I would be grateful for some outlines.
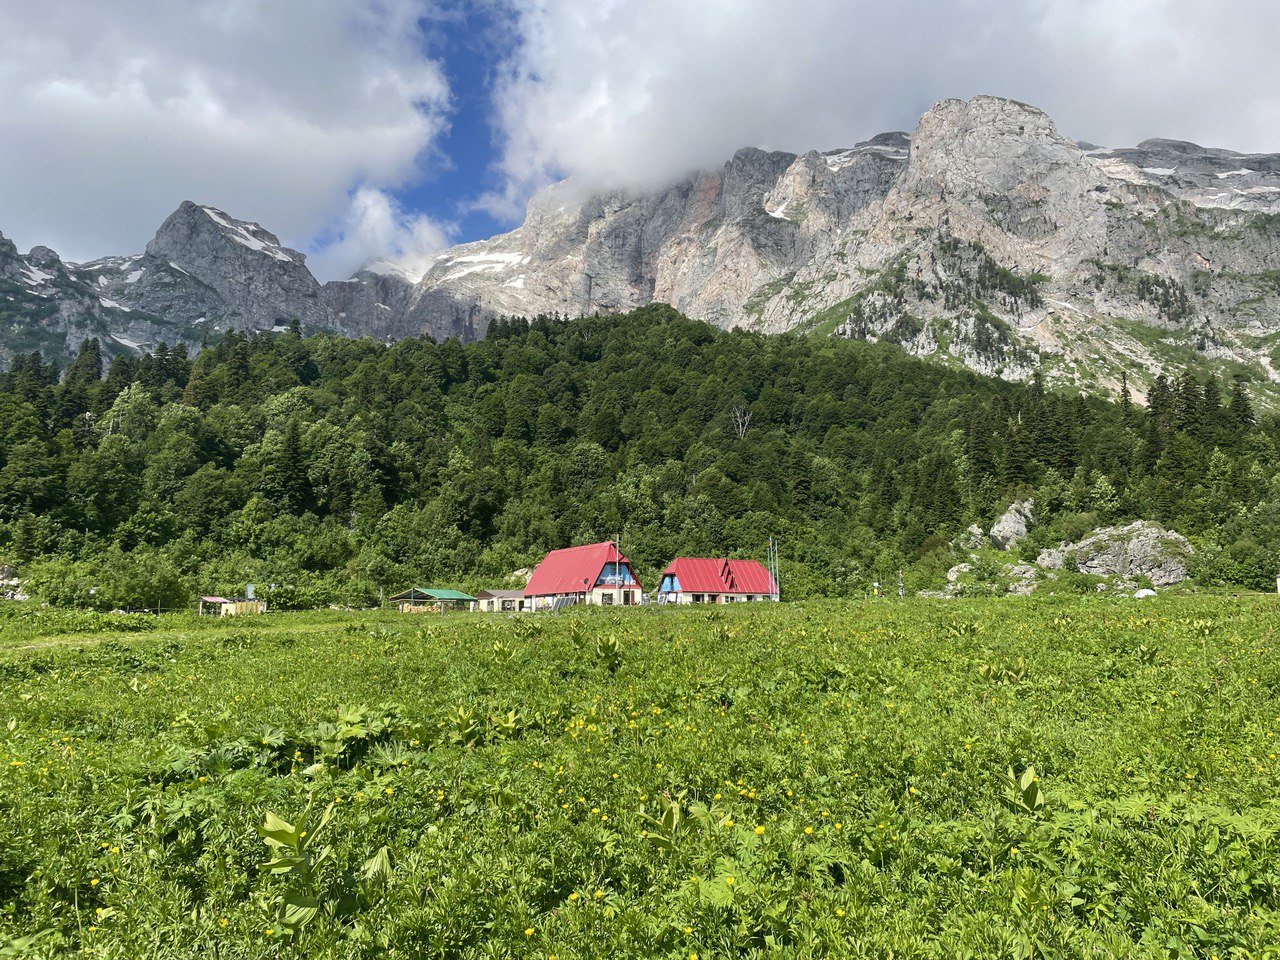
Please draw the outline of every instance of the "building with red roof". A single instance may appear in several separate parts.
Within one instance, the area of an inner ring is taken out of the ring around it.
[[[662,572],[658,595],[659,603],[722,603],[771,600],[779,599],[778,586],[767,568],[757,560],[746,560],[707,558],[683,558],[677,558]]]
[[[620,553],[615,542],[604,542],[551,551],[534,570],[522,594],[535,610],[557,608],[575,603],[628,606],[641,602],[642,588],[627,558]]]

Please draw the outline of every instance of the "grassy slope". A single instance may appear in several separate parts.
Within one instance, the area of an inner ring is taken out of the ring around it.
[[[1278,836],[1276,600],[1166,599],[1154,601],[1028,600],[789,605],[512,619],[307,613],[218,623],[174,617],[140,633],[102,632],[111,620],[58,614],[0,620],[0,906],[0,940],[45,930],[41,943],[113,956],[288,955],[275,912],[286,882],[259,872],[268,851],[254,830],[269,809],[295,821],[314,791],[318,806],[339,797],[318,886],[330,907],[348,890],[351,917],[320,916],[301,936],[305,956],[550,956],[787,955],[1006,955],[1037,943],[1066,953],[1161,955],[1176,947],[1207,956],[1274,942],[1280,874],[1271,857]],[[341,704],[400,705],[399,733],[351,737],[344,761],[308,778]],[[493,715],[517,708],[525,729],[512,739],[486,732],[471,748],[447,742],[458,706]],[[691,825],[669,855],[641,834],[661,792],[684,797]],[[1037,812],[1004,812],[1000,776],[1009,765],[1035,764],[1049,804]],[[362,881],[358,868],[385,845],[392,861],[390,876]],[[611,674],[595,645],[612,634],[621,642],[621,666]],[[1021,674],[1021,681],[983,679],[979,666]]]

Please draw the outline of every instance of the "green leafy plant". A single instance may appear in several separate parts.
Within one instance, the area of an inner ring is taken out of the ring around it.
[[[320,836],[332,819],[334,808],[332,803],[327,806],[313,827],[310,822],[310,805],[296,824],[290,823],[270,811],[257,831],[270,851],[271,859],[259,867],[262,871],[287,879],[288,884],[278,899],[278,917],[281,927],[291,935],[297,934],[315,919],[321,906],[317,873],[321,865],[331,855],[331,848],[318,843]]]
[[[1010,811],[1029,815],[1038,813],[1045,805],[1046,799],[1040,784],[1040,780],[1034,767],[1029,765],[1017,774],[1011,765],[1000,778],[1002,790],[1000,799]]]

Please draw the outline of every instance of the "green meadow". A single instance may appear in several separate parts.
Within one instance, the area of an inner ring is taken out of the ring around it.
[[[1280,955],[1279,663],[1277,597],[1168,597],[1144,601],[1101,597],[788,603],[511,617],[327,612],[209,620],[54,611],[10,603],[0,614],[0,957],[365,957],[516,958],[665,957],[1274,957]]]

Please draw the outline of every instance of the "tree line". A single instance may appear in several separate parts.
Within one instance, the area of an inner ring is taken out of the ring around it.
[[[935,585],[962,553],[956,542],[970,523],[986,526],[1014,497],[1036,496],[1041,520],[1023,551],[1079,536],[1098,525],[1140,518],[1163,522],[1194,539],[1200,580],[1261,588],[1273,585],[1280,552],[1280,500],[1274,419],[1256,416],[1244,382],[1160,377],[1141,406],[1125,387],[1118,402],[1000,380],[913,359],[888,344],[719,330],[656,304],[619,317],[498,319],[478,343],[413,338],[389,344],[325,335],[229,333],[194,356],[181,346],[104,361],[100,343],[90,338],[64,372],[37,354],[19,356],[0,377],[0,557],[17,563],[43,597],[57,603],[103,606],[182,606],[196,592],[239,592],[248,581],[269,590],[278,607],[365,602],[409,585],[502,586],[552,548],[619,535],[647,586],[674,555],[761,556],[770,535],[782,541],[784,586],[790,596],[852,594],[904,572],[911,590]]]

